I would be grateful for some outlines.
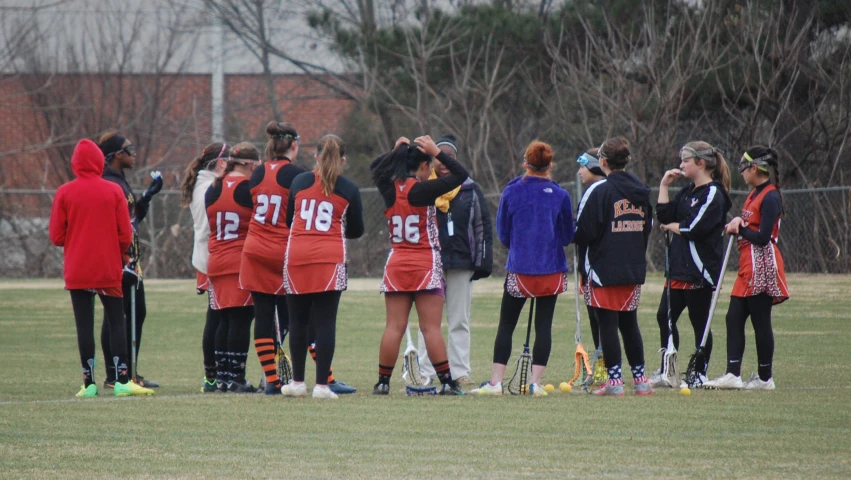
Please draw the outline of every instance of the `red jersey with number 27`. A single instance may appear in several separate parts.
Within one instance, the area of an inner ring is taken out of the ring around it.
[[[246,177],[237,175],[226,175],[222,181],[221,194],[206,210],[210,228],[208,273],[209,277],[239,273],[242,253],[253,209],[238,204],[234,197],[235,191],[240,184],[249,182]]]
[[[442,265],[436,220],[436,213],[434,205],[423,207],[412,207],[408,200],[408,194],[413,186],[417,184],[417,180],[413,178],[394,181],[396,199],[394,204],[385,211],[390,235],[391,249],[385,268],[384,278],[379,289],[383,292],[412,292],[440,288],[442,284]]]

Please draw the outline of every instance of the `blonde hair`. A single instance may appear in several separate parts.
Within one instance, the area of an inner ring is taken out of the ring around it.
[[[332,134],[327,134],[319,140],[317,147],[317,155],[319,156],[316,169],[320,180],[322,183],[322,191],[327,197],[332,194],[338,178],[342,173],[343,167],[343,163],[342,159],[345,154],[345,146],[341,138]]]
[[[694,141],[688,143],[683,147],[693,151],[696,160],[702,160],[705,165],[705,169],[710,172],[712,178],[720,182],[725,191],[729,192],[731,184],[731,177],[729,169],[721,152],[706,142],[702,141]]]

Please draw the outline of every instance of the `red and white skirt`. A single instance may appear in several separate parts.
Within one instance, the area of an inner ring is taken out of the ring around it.
[[[217,310],[236,307],[253,306],[253,300],[250,292],[240,288],[239,278],[239,274],[228,274],[219,276],[209,276],[209,293],[210,305],[212,309]]]
[[[284,287],[287,294],[304,294],[331,291],[345,291],[347,287],[347,263],[318,263],[303,265],[285,265],[283,275]]]
[[[520,274],[512,272],[507,272],[505,283],[505,290],[512,296],[518,298],[532,298],[549,296],[561,294],[567,290],[567,277],[566,272],[559,272],[551,274],[541,275],[534,275]]]

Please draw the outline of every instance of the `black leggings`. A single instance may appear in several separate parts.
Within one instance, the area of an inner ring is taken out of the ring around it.
[[[771,321],[771,310],[774,301],[767,293],[754,296],[746,297],[731,297],[729,308],[726,318],[727,332],[727,352],[728,358],[727,373],[731,373],[737,376],[741,376],[741,365],[745,347],[745,326],[749,315],[754,329],[760,378],[767,380],[771,378],[771,372],[774,350],[774,339]]]
[[[216,332],[220,322],[221,315],[219,311],[215,310],[208,304],[206,315],[206,320],[203,332],[202,343],[202,349],[204,361],[205,376],[209,382],[215,378],[216,368]]]
[[[604,358],[607,369],[622,364],[622,357],[618,329],[623,337],[624,348],[630,366],[634,367],[645,364],[642,338],[638,324],[637,311],[617,311],[598,308],[594,308],[600,329],[600,339],[604,354]]]
[[[94,293],[87,290],[70,290],[71,301],[76,323],[77,335],[81,364],[83,368],[86,385],[94,383],[93,370],[95,358],[94,323]],[[111,334],[107,340],[111,351],[116,352],[115,357],[106,358],[108,376],[125,384],[128,380],[126,349],[126,340],[124,328],[124,317],[121,298],[98,295],[104,308],[104,324],[109,323]]]
[[[327,385],[335,349],[336,337],[336,323],[338,307],[342,291],[328,291],[315,293],[294,295],[287,295],[287,301],[290,321],[289,326],[290,334],[289,345],[292,357],[293,375],[294,382],[304,382],[305,365],[311,326],[315,329],[316,357],[316,385]]]
[[[494,347],[493,363],[507,365],[511,354],[513,334],[527,298],[519,298],[511,296],[508,292],[504,290],[500,313],[500,319]],[[547,296],[535,298],[536,311],[534,315],[535,329],[535,337],[532,358],[532,365],[547,366],[552,344],[552,325],[555,307],[558,295]]]
[[[143,280],[135,275],[125,271],[122,278],[123,301],[123,317],[122,326],[124,330],[126,342],[126,348],[124,356],[128,359],[128,365],[131,373],[138,359],[142,335],[142,329],[146,316],[146,306],[144,286]],[[109,364],[115,353],[110,346],[110,323],[104,318],[101,333],[101,342],[103,353],[107,364],[107,379],[110,381],[114,380],[114,369]],[[135,296],[135,307],[136,313],[135,324],[136,346],[136,358],[132,358],[131,352],[132,348],[131,323],[131,317],[133,301],[132,296],[134,287],[136,289]]]
[[[586,306],[594,344],[596,349],[600,349],[600,342],[599,323],[596,317],[596,313],[594,308],[590,306]]]
[[[255,292],[250,292],[253,298],[255,315],[254,340],[268,338],[276,339],[274,316],[277,310],[279,324],[282,331],[282,338],[285,334],[283,330],[288,329],[289,321],[289,314],[287,304],[287,297],[284,295],[278,295]]]
[[[246,362],[251,340],[251,325],[254,315],[254,309],[250,306],[244,307],[232,307],[219,310],[220,320],[215,336],[215,350],[219,352],[217,366],[217,378],[221,380],[242,382],[245,378]]]
[[[684,309],[688,308],[689,319],[693,328],[695,348],[699,347],[708,320],[708,316],[713,294],[711,286],[692,290],[671,289],[671,317],[674,345],[679,351],[679,332],[677,326],[677,322]],[[667,305],[667,287],[663,292],[660,304],[657,313],[657,321],[660,332],[660,344],[662,349],[667,347],[668,334]],[[710,330],[705,348],[706,365],[698,366],[700,373],[705,374],[707,369],[713,346],[713,338]]]

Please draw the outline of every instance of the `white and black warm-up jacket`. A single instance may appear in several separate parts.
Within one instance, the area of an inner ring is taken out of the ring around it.
[[[714,181],[708,184],[696,187],[692,182],[680,190],[674,200],[668,203],[657,203],[657,218],[662,224],[679,223],[679,235],[673,235],[670,251],[670,267],[672,279],[713,287],[717,284],[723,259],[724,249],[723,229],[727,221],[727,213],[733,204],[720,182]]]

